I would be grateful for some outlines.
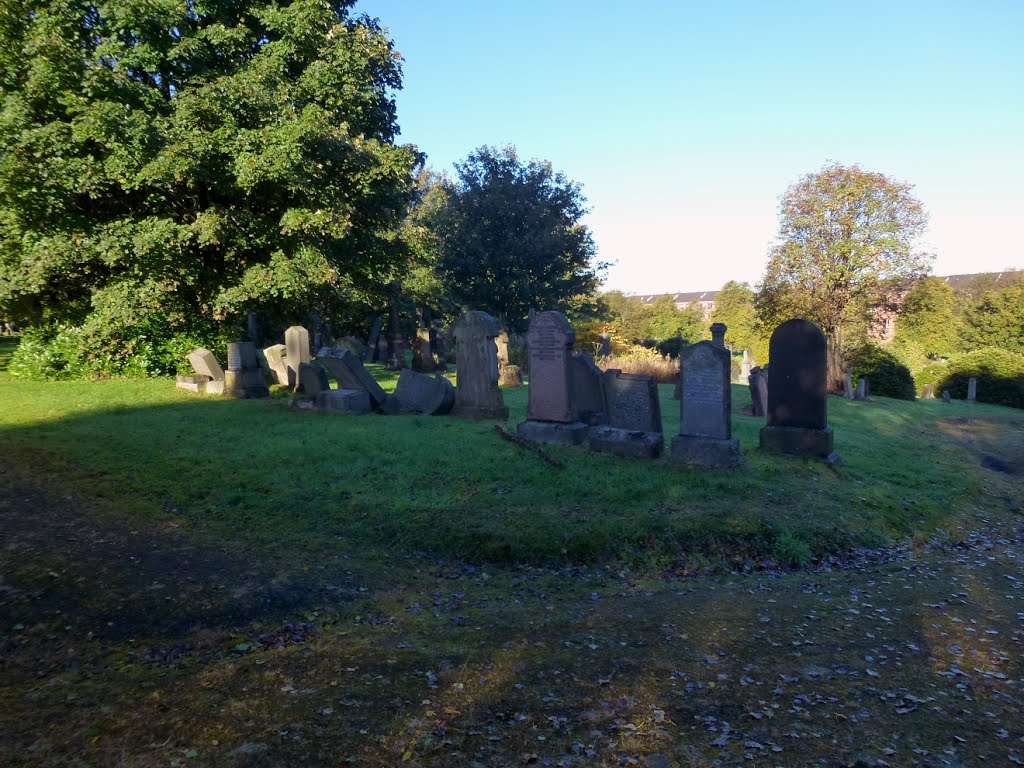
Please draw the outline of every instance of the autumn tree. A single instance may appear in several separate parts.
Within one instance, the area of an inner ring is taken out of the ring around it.
[[[341,310],[367,296],[399,269],[405,257],[396,231],[413,192],[412,173],[419,159],[413,148],[396,146],[394,90],[401,85],[398,54],[376,21],[351,14],[351,0],[237,0],[213,3],[112,0],[103,4],[5,0],[0,18],[0,88],[5,106],[0,116],[0,314],[36,327],[62,328],[76,350],[106,372],[116,372],[132,361],[148,360],[155,369],[172,367],[193,344],[239,329],[248,310],[287,322]]]
[[[592,301],[604,265],[596,261],[596,248],[590,231],[581,220],[588,211],[581,186],[553,168],[549,162],[536,160],[521,162],[513,146],[500,149],[484,146],[471,153],[464,162],[456,164],[456,178],[445,182],[447,197],[432,221],[439,245],[438,271],[448,295],[458,303],[496,315],[513,328],[524,329],[529,309],[575,311]]]
[[[931,257],[916,249],[916,241],[926,226],[927,216],[921,203],[911,194],[912,186],[876,173],[834,163],[800,179],[781,197],[779,242],[772,248],[757,301],[759,320],[768,328],[790,317],[803,317],[819,324],[828,339],[828,385],[833,391],[841,388],[845,354],[851,341],[844,334],[852,315],[879,306],[898,293],[898,286],[927,272]]]

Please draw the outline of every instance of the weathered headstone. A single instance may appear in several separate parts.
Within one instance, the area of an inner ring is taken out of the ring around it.
[[[317,353],[317,361],[330,372],[338,382],[340,389],[367,391],[373,408],[384,413],[396,413],[399,407],[396,399],[387,395],[377,381],[366,371],[360,358],[347,350],[335,348],[322,348]]]
[[[378,361],[378,347],[381,336],[381,330],[383,323],[383,317],[377,316],[372,323],[365,354],[363,359],[365,363],[372,363]]]
[[[681,369],[680,433],[671,442],[671,457],[674,462],[711,467],[731,467],[741,463],[739,440],[731,436],[731,354],[716,342],[701,341],[680,351]]]
[[[215,384],[208,376],[198,375],[176,375],[176,387],[189,391],[199,393],[207,393],[207,384]],[[216,382],[222,385],[224,382]]]
[[[227,344],[228,360],[228,369],[225,375],[225,392],[233,397],[252,398],[268,397],[269,393],[264,376],[264,372],[253,342],[237,342]]]
[[[854,392],[852,380],[852,374],[848,369],[844,374],[843,380],[844,392],[844,398],[848,400],[854,400]]]
[[[934,391],[934,384],[926,384],[923,389],[922,397],[925,399],[934,399],[935,396]]]
[[[827,424],[826,372],[827,366],[827,342],[820,328],[812,322],[801,319],[792,319],[781,324],[774,332],[770,340],[770,359],[767,424],[760,432],[760,445],[762,449],[778,452],[809,455],[833,458],[833,433]]]
[[[951,403],[952,397],[951,399],[951,394],[949,390],[942,390],[942,398],[943,402],[947,403]]]
[[[508,365],[510,361],[508,349],[509,341],[509,335],[505,330],[501,330],[495,340],[499,368],[503,365]]]
[[[288,375],[288,386],[294,389],[298,387],[299,382],[298,375],[299,365],[311,362],[309,331],[301,326],[291,326],[285,330],[286,360]]]
[[[854,397],[855,400],[862,401],[866,401],[870,399],[869,392],[868,380],[862,377],[858,379],[857,388]]]
[[[967,400],[970,404],[976,402],[977,386],[977,379],[973,377],[968,379]]]
[[[361,360],[364,359],[367,348],[360,339],[354,336],[347,336],[334,342],[334,344],[323,344],[322,347],[314,347],[314,349],[319,349],[324,347],[342,349],[350,352]]]
[[[600,333],[598,336],[598,340],[597,357],[609,357],[612,353],[612,341],[611,334],[607,333]]]
[[[504,405],[503,396],[498,384],[497,350],[494,340],[499,332],[494,319],[488,314],[478,311],[469,311],[461,316],[454,327],[457,349],[456,359],[457,369],[456,401],[452,412],[455,416],[474,419],[499,419],[504,420],[508,418],[508,408]]]
[[[316,400],[321,393],[330,390],[330,383],[326,372],[322,366],[313,362],[308,363],[301,363],[299,367],[299,387],[296,391],[308,399]]]
[[[288,386],[288,369],[286,361],[286,346],[282,344],[277,344],[266,348],[263,350],[266,361],[276,383],[281,385]]]
[[[572,399],[575,404],[578,418],[581,422],[593,426],[605,423],[607,419],[607,409],[603,381],[603,373],[589,354],[577,354],[571,358],[570,363],[572,390]]]
[[[527,339],[530,375],[527,420],[518,425],[517,431],[520,438],[536,442],[576,445],[584,441],[588,432],[588,426],[578,420],[573,399],[570,363],[575,334],[564,316],[555,310],[536,313],[530,323]]]
[[[417,328],[415,345],[413,351],[413,370],[420,372],[432,372],[436,367],[431,341],[432,329],[422,326]]]
[[[403,410],[434,415],[442,415],[450,412],[455,402],[455,390],[450,381],[442,376],[431,376],[406,369],[401,372],[395,394]]]
[[[656,381],[649,375],[624,374],[617,369],[605,371],[603,378],[608,417],[607,424],[591,428],[589,442],[591,450],[626,456],[652,458],[659,456],[663,448],[663,433]]]
[[[763,368],[754,365],[748,377],[748,383],[751,396],[751,412],[753,416],[761,417],[765,417],[767,413],[767,377]]]
[[[750,374],[751,366],[751,362],[748,351],[744,350],[743,352],[740,371],[740,383],[747,382]]]
[[[220,381],[224,380],[224,372],[220,365],[211,351],[205,348],[198,348],[186,357],[198,375],[205,376],[214,381]]]
[[[325,389],[316,394],[316,407],[321,410],[333,413],[339,413],[353,415],[363,415],[372,411],[369,395],[365,390]]]
[[[502,388],[516,388],[522,386],[524,382],[522,369],[518,365],[507,364],[499,366],[499,386]]]

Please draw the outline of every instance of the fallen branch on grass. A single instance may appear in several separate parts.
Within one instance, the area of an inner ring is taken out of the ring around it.
[[[545,461],[558,468],[563,468],[563,463],[557,459],[546,454],[533,444],[523,440],[510,432],[501,424],[495,424],[495,427],[504,439],[515,444],[524,449],[535,453]]]

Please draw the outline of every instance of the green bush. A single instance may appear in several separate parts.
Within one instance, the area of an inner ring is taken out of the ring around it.
[[[895,355],[875,344],[869,343],[854,351],[849,358],[854,380],[864,378],[868,380],[870,394],[908,400],[915,400],[915,391],[914,378],[909,370]]]
[[[1024,409],[1024,354],[995,347],[986,347],[951,359],[944,367],[944,375],[936,386],[936,391],[949,390],[953,399],[966,399],[969,378],[977,378],[977,401]]]

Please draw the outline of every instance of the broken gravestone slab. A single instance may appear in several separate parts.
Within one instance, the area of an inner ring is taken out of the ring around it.
[[[431,376],[405,368],[400,374],[395,394],[403,410],[434,415],[441,415],[449,413],[454,405],[455,389],[451,382],[442,376]]]
[[[326,389],[319,392],[316,398],[316,407],[320,410],[332,413],[338,413],[352,415],[361,415],[370,413],[372,409],[369,394],[364,390],[335,389],[335,390]]]
[[[324,347],[317,352],[317,359],[331,374],[338,382],[341,389],[363,390],[367,392],[374,410],[390,414],[397,413],[400,407],[397,399],[385,393],[377,381],[366,371],[361,359],[348,350]]]
[[[326,371],[318,363],[301,363],[299,367],[299,385],[297,392],[302,394],[304,398],[316,400],[320,393],[330,390],[330,383]]]
[[[286,346],[282,344],[277,344],[263,349],[265,359],[270,370],[275,383],[284,386],[288,386],[288,370],[286,362]]]

